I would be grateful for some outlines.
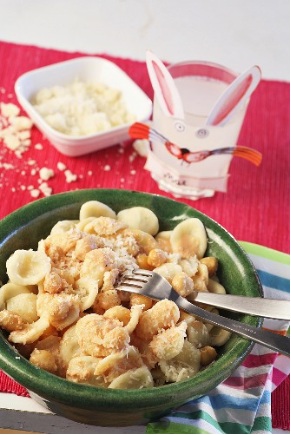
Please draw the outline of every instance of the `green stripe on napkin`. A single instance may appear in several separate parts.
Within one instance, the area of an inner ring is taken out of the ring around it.
[[[247,253],[255,255],[275,261],[279,262],[280,263],[289,265],[290,263],[290,257],[289,255],[270,248],[264,247],[263,246],[248,242],[240,241],[239,243]]]

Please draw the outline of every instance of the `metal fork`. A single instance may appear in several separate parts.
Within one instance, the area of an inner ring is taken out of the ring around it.
[[[207,311],[193,304],[183,297],[178,294],[172,287],[166,279],[157,273],[151,271],[140,269],[136,269],[131,274],[127,273],[123,276],[121,281],[116,288],[118,290],[145,295],[155,300],[169,299],[176,303],[177,306],[190,314],[200,318],[207,322],[238,334],[264,346],[285,355],[290,356],[290,342],[289,337],[284,336],[265,330],[254,327],[229,318],[224,317],[212,312]]]

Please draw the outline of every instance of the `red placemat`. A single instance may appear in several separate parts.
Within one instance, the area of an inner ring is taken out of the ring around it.
[[[290,374],[284,382],[280,384],[278,388],[272,393],[272,400],[271,404],[272,418],[272,422],[273,428],[277,428],[290,431]]]
[[[181,199],[181,201],[207,214],[226,228],[239,240],[245,240],[284,252],[289,254],[289,224],[290,220],[289,207],[289,183],[290,177],[289,154],[290,84],[286,82],[262,80],[252,98],[240,136],[239,144],[252,147],[262,152],[264,158],[259,169],[246,161],[234,158],[231,165],[228,193],[216,193],[214,197],[195,201]],[[120,144],[89,155],[73,158],[61,155],[43,136],[37,129],[33,128],[31,145],[21,158],[17,157],[14,152],[8,149],[0,142],[0,185],[1,193],[0,218],[29,202],[36,200],[31,195],[31,189],[39,187],[39,169],[45,166],[54,170],[55,176],[47,182],[53,194],[69,190],[88,188],[120,188],[155,193],[170,197],[171,195],[160,190],[144,167],[145,159],[134,153],[131,142]],[[17,102],[14,91],[15,80],[23,73],[32,69],[84,55],[76,52],[71,53],[31,46],[0,42],[0,102]],[[118,58],[102,54],[97,54],[116,63],[152,98],[153,93],[144,62]],[[288,405],[289,389],[287,379],[273,393],[272,411],[274,411],[274,427],[284,428],[290,422]],[[0,374],[0,391],[12,392],[23,395],[27,392],[3,374]],[[75,181],[68,181],[62,170],[58,169],[60,161],[77,177]],[[40,150],[37,144],[43,145]]]
[[[263,162],[259,168],[241,159],[232,159],[228,193],[218,193],[212,198],[203,199],[196,201],[182,200],[186,203],[207,214],[222,224],[239,240],[246,240],[284,252],[289,254],[289,121],[290,117],[289,100],[290,83],[262,80],[252,98],[240,136],[239,143],[246,146],[254,147],[263,153]],[[139,156],[135,157],[130,143],[112,147],[89,155],[73,158],[63,156],[50,145],[37,129],[33,129],[32,145],[20,160],[10,151],[0,146],[1,177],[0,184],[3,193],[0,208],[0,218],[17,208],[33,200],[28,190],[22,190],[31,185],[36,186],[38,177],[37,167],[48,166],[56,171],[56,176],[48,182],[54,193],[75,189],[104,187],[109,188],[125,188],[172,196],[160,190],[144,168],[145,159]],[[82,53],[70,53],[0,42],[0,58],[1,62],[0,77],[0,99],[5,102],[9,101],[16,102],[14,91],[15,80],[26,71],[60,61],[80,56]],[[145,64],[146,63],[100,55],[113,61],[135,80],[148,95],[152,98],[152,91]],[[62,173],[56,169],[56,164],[61,161],[79,178],[76,182],[68,183]],[[6,161],[14,165],[14,169],[5,169],[3,165]],[[43,145],[43,151],[37,150],[33,146],[39,142]]]

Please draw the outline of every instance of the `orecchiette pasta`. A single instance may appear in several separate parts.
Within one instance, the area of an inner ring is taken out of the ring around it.
[[[134,207],[117,212],[99,201],[88,201],[81,206],[78,220],[62,220],[53,225],[48,238],[39,241],[37,250],[17,250],[8,259],[6,264],[9,281],[0,288],[0,327],[8,332],[8,340],[16,346],[30,362],[40,368],[77,383],[112,389],[149,388],[171,382],[178,382],[193,376],[217,358],[217,347],[222,345],[230,338],[230,333],[220,328],[204,323],[180,310],[174,302],[169,300],[155,301],[143,295],[118,291],[117,286],[123,273],[138,268],[153,270],[166,278],[177,292],[195,303],[195,292],[202,291],[225,293],[225,289],[220,283],[216,273],[219,266],[216,257],[205,257],[208,236],[200,219],[191,218],[179,223],[173,230],[159,231],[159,220],[151,210],[143,207]],[[216,309],[207,305],[206,309]]]
[[[195,375],[199,371],[200,367],[200,351],[192,344],[187,340],[185,340],[181,352],[171,360],[161,360],[159,365],[161,369],[165,376],[166,382],[177,382],[186,379]]]
[[[55,224],[51,230],[50,234],[52,235],[64,233],[68,231],[75,226],[76,222],[77,223],[79,222],[75,220],[62,220],[64,221],[59,221]]]
[[[38,319],[38,320],[32,323],[24,324],[21,329],[12,331],[9,336],[9,340],[13,343],[19,343],[23,344],[32,343],[36,342],[44,333],[48,328],[50,324],[48,319],[49,318],[45,316]]]
[[[195,255],[200,259],[203,257],[207,247],[207,237],[206,232],[204,226],[200,220],[196,218],[190,218],[183,221],[176,226],[172,232],[170,239],[171,244],[173,252],[179,253],[185,258],[189,258]]]
[[[142,367],[135,369],[128,370],[128,371],[116,378],[109,384],[109,388],[120,389],[130,389],[134,388],[137,389],[144,388],[148,388],[153,386],[153,381],[152,376],[149,370],[146,366],[142,366]]]
[[[38,284],[46,275],[50,271],[51,265],[50,258],[42,252],[30,250],[17,250],[12,255],[7,261],[6,265],[7,269],[7,273],[9,278],[13,283],[26,286],[31,285]]]
[[[97,376],[95,373],[95,369],[98,363],[99,359],[88,355],[82,355],[84,356],[75,357],[70,360],[66,374],[67,379],[77,383],[83,383],[98,387],[105,386],[104,380],[102,376]]]
[[[159,224],[157,216],[149,209],[144,207],[134,207],[120,211],[117,215],[118,220],[125,223],[130,228],[138,229],[152,235],[156,235],[159,229]]]
[[[9,299],[6,304],[7,310],[11,312],[19,315],[24,321],[24,322],[31,323],[38,319],[36,305],[37,296],[33,293],[29,292],[30,293],[21,293]]]
[[[0,290],[0,310],[6,308],[7,302],[12,298],[20,294],[27,293],[31,293],[31,291],[29,287],[24,286],[17,284],[16,284],[9,282],[1,287]]]
[[[81,221],[87,218],[103,216],[108,217],[115,219],[116,217],[116,213],[109,207],[105,204],[95,200],[96,201],[92,200],[93,201],[88,201],[83,204],[80,209],[79,217]]]

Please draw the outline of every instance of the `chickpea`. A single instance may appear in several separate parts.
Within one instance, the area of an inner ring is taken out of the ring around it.
[[[136,229],[128,229],[130,230],[126,230],[133,236],[140,248],[140,251],[149,254],[149,252],[153,249],[158,248],[158,243],[153,236],[143,231]]]
[[[143,310],[145,311],[151,308],[153,304],[153,303],[152,299],[140,294],[136,294],[132,293],[131,295],[130,293],[130,306],[137,305],[144,305],[144,306]]]
[[[180,272],[174,276],[172,282],[172,286],[182,297],[186,297],[192,293],[194,289],[194,285],[193,281],[186,273],[182,272]]]
[[[122,304],[117,290],[114,289],[99,293],[96,300],[94,304],[94,308],[96,304],[98,306],[105,311],[111,308]],[[94,310],[96,313],[95,309]]]
[[[130,310],[125,307],[118,305],[119,306],[114,306],[105,311],[104,316],[106,318],[116,319],[120,321],[124,326],[127,325],[130,319],[131,315]]]
[[[147,254],[143,253],[139,253],[136,258],[137,263],[139,267],[139,268],[149,270],[153,269],[149,266],[148,260],[148,258]]]
[[[217,353],[215,349],[211,346],[205,346],[200,349],[200,362],[202,366],[206,366],[216,359],[217,355]]]
[[[153,337],[159,330],[168,328],[175,325],[178,321],[180,316],[180,312],[176,304],[169,300],[162,300],[155,304],[152,308],[142,313],[140,320],[136,328],[136,333],[138,337],[142,338],[147,341],[151,340]]]
[[[208,271],[208,275],[211,276],[215,275],[217,271],[218,267],[218,261],[216,257],[203,257],[205,258],[200,259],[200,263],[205,264],[207,267]]]
[[[56,374],[58,369],[56,361],[56,357],[48,350],[40,350],[36,348],[35,348],[32,353],[30,357],[30,362],[36,366],[45,370],[51,373]]]
[[[197,273],[192,277],[194,284],[194,290],[197,291],[208,291],[207,287],[209,279],[208,273],[208,269],[206,265],[200,262]]]
[[[156,248],[154,249],[153,249],[149,252],[147,260],[148,264],[154,268],[161,266],[163,264],[167,261],[168,256],[166,252],[161,249],[157,248]]]

